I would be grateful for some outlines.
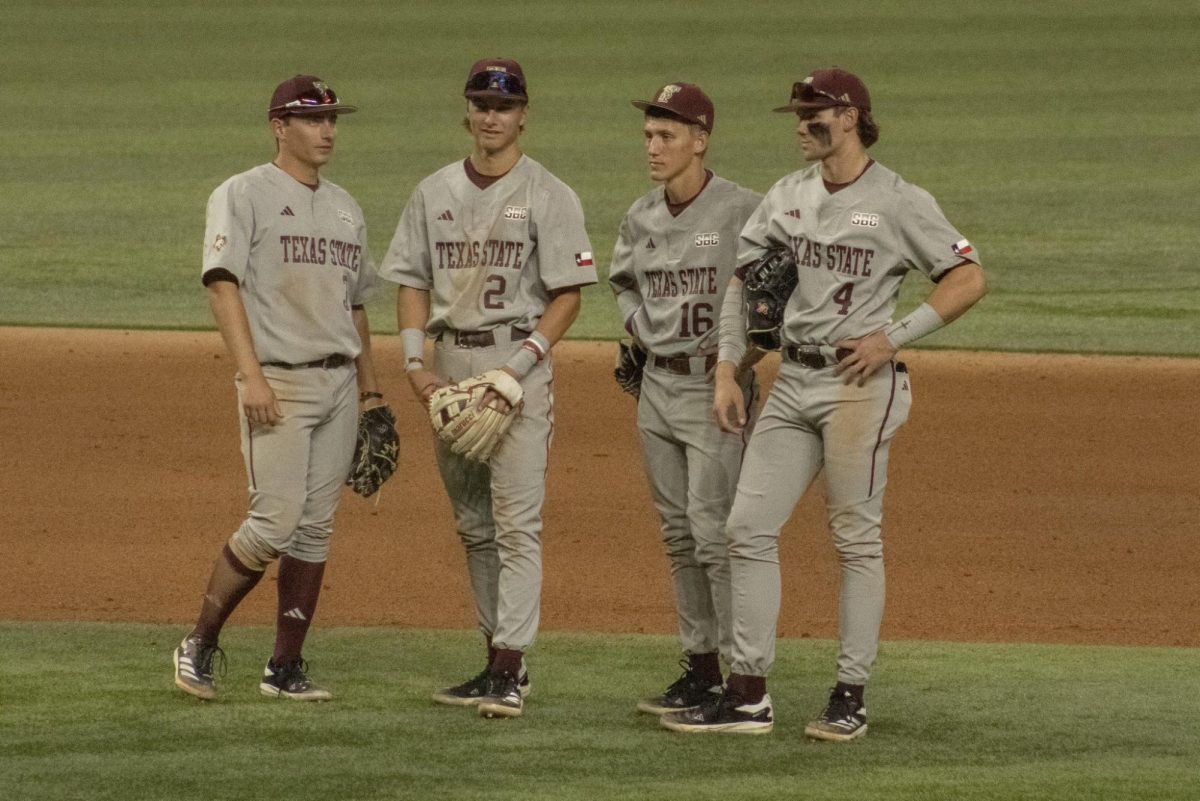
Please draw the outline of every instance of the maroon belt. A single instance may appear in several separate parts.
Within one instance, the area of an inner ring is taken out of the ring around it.
[[[801,345],[799,346],[789,346],[784,349],[783,354],[785,358],[807,368],[816,369],[821,369],[834,366],[843,359],[852,354],[852,350],[845,348],[836,349],[832,362],[818,346],[812,345]]]
[[[292,370],[297,369],[320,368],[327,369],[341,367],[354,361],[353,358],[342,354],[334,354],[321,359],[304,363],[268,362],[263,362],[261,366],[266,366],[275,367]]]
[[[653,363],[655,367],[678,375],[693,375],[691,361],[693,357],[685,355],[678,355],[669,357],[659,356],[653,356]],[[704,357],[704,373],[710,371],[716,366],[718,355],[714,353]]]
[[[438,338],[444,341],[452,339],[456,346],[466,348],[474,348],[491,347],[496,345],[495,330],[477,331],[460,331],[446,330]],[[529,338],[531,332],[513,326],[510,331],[511,336],[509,343]]]

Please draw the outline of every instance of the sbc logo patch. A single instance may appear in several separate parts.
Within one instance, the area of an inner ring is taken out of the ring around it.
[[[511,206],[506,206],[503,213],[504,219],[517,220],[523,220],[528,218],[528,211],[527,207]]]
[[[718,232],[699,233],[695,239],[695,247],[707,247],[718,246],[720,243],[720,236]]]
[[[856,212],[852,214],[850,221],[852,225],[864,227],[877,227],[879,224],[879,215],[874,213]]]

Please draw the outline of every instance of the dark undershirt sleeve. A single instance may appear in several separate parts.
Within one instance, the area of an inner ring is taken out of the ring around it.
[[[225,281],[233,283],[236,287],[239,283],[237,279],[231,272],[223,268],[216,268],[204,273],[202,277],[202,283],[206,287],[215,282],[220,281]]]

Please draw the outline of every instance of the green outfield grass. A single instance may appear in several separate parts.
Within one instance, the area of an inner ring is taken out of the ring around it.
[[[480,658],[475,633],[374,629],[316,629],[308,646],[314,674],[337,690],[337,701],[319,706],[263,698],[257,692],[257,676],[272,641],[267,629],[233,627],[224,638],[230,664],[218,702],[200,702],[173,689],[169,654],[183,630],[176,626],[0,623],[0,786],[6,799],[117,801],[195,798],[349,801],[353,799],[495,799],[573,801],[601,799],[802,799],[917,801],[1155,799],[1194,799],[1200,747],[1200,674],[1197,650],[914,643],[884,643],[870,698],[871,730],[864,740],[848,745],[809,742],[802,736],[803,723],[823,704],[834,656],[833,642],[783,640],[771,686],[778,723],[772,736],[675,735],[634,710],[635,697],[674,678],[675,640],[666,637],[545,634],[530,660],[534,690],[523,720],[482,721],[469,710],[439,707],[427,695],[437,684],[466,677]]]
[[[0,186],[0,323],[140,327],[211,327],[198,276],[205,199],[218,182],[271,156],[263,108],[273,84],[301,70],[321,73],[363,111],[341,124],[340,154],[327,175],[354,192],[366,210],[374,253],[382,257],[401,209],[418,179],[467,152],[460,94],[467,67],[477,56],[502,53],[522,60],[534,95],[526,149],[574,187],[584,202],[598,263],[606,269],[618,221],[630,203],[649,188],[642,163],[640,117],[627,103],[676,78],[700,82],[717,100],[717,126],[710,163],[720,174],[761,191],[799,165],[791,118],[769,112],[812,66],[835,63],[860,71],[871,87],[884,135],[874,155],[935,194],[950,217],[980,247],[994,290],[978,311],[921,344],[983,348],[1200,354],[1200,279],[1193,263],[1200,240],[1196,109],[1200,103],[1200,5],[1164,0],[1100,4],[1085,0],[768,2],[614,0],[606,3],[364,2],[218,5],[188,0],[7,3],[0,50],[7,121],[0,131],[6,157]],[[620,332],[616,309],[605,287],[590,290],[574,336],[611,337]],[[371,307],[377,329],[395,330],[390,297]],[[929,289],[918,276],[906,287],[902,310]]]

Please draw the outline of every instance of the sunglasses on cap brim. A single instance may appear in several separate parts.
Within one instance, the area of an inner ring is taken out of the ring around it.
[[[790,100],[792,104],[802,103],[815,105],[823,103],[829,106],[844,106],[848,105],[845,101],[831,94],[815,88],[810,84],[802,82],[797,82],[793,86]]]
[[[302,111],[306,109],[318,109],[322,107],[338,105],[338,96],[331,88],[327,88],[322,91],[314,88],[296,99],[282,105],[272,108],[271,111],[279,111],[283,110]]]
[[[523,82],[516,75],[495,71],[485,71],[472,76],[468,81],[465,88],[465,93],[490,92],[496,92],[508,95],[524,97],[526,92]]]

